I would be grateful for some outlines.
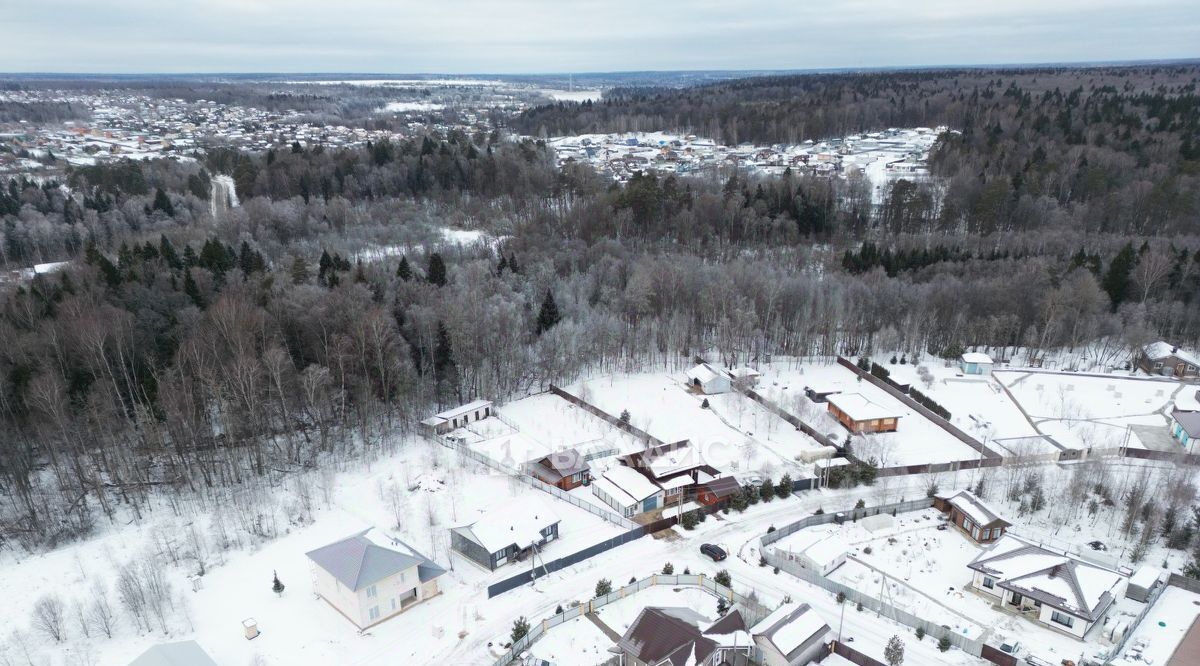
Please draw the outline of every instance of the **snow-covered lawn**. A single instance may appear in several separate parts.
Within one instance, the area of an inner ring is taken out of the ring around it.
[[[539,444],[540,448],[536,455],[531,455],[523,460],[532,460],[554,451],[574,448],[583,453],[615,448],[621,455],[642,450],[644,443],[638,442],[634,437],[575,405],[555,395],[546,393],[532,396],[504,404],[499,409],[500,414],[515,424],[525,437]]]
[[[852,371],[837,364],[813,364],[797,365],[788,360],[758,367],[763,374],[758,383],[759,392],[803,419],[815,409],[826,410],[827,405],[811,403],[804,395],[805,386],[835,387],[842,393],[859,393],[873,402],[901,415],[897,432],[853,437],[852,449],[860,458],[875,457],[881,466],[889,466],[944,462],[979,458],[978,452],[883,390],[866,381],[860,381]],[[821,419],[829,433],[844,441],[849,431],[830,419]]]
[[[470,632],[491,612],[511,613],[504,602],[488,604],[486,586],[517,573],[528,564],[515,564],[489,573],[448,551],[448,528],[473,521],[485,508],[518,496],[535,496],[550,505],[561,518],[560,538],[543,549],[547,559],[563,556],[620,533],[620,528],[574,506],[460,458],[447,448],[417,440],[406,443],[398,453],[375,462],[369,470],[303,480],[312,494],[312,523],[279,524],[277,538],[226,551],[217,546],[220,532],[232,533],[234,520],[224,515],[219,523],[197,506],[183,505],[176,516],[165,506],[138,523],[111,527],[107,533],[46,554],[20,557],[7,550],[0,557],[0,596],[29,601],[0,607],[0,623],[20,630],[19,639],[36,656],[43,653],[49,661],[32,663],[123,665],[154,643],[187,637],[196,639],[219,664],[248,664],[260,656],[263,664],[427,663],[431,655],[458,644],[458,631]],[[442,594],[362,633],[330,606],[313,596],[306,552],[374,525],[388,529],[451,571],[439,580]],[[167,579],[174,590],[167,635],[137,632],[113,590],[117,570],[124,564],[163,559]],[[118,618],[114,638],[105,638],[94,631],[86,638],[71,617],[66,644],[56,646],[29,630],[31,604],[43,595],[56,594],[65,601],[69,613],[75,600],[89,600],[93,583],[102,583]],[[209,554],[201,589],[193,592],[187,577],[197,570],[190,534],[196,530]],[[263,633],[251,642],[242,637],[241,621],[254,617]],[[0,655],[19,649],[7,630],[0,634]],[[270,589],[274,572],[287,587],[279,598]],[[271,504],[224,510],[271,513]],[[294,489],[277,488],[277,496],[291,502]],[[505,598],[518,607],[526,600],[520,592]],[[292,510],[285,501],[281,514]]]
[[[756,472],[776,479],[786,472],[797,478],[811,468],[796,461],[795,456],[804,446],[816,450],[820,445],[744,396],[730,394],[703,396],[688,391],[683,373],[643,373],[600,377],[580,382],[567,389],[582,399],[613,415],[629,410],[631,424],[666,442],[688,440],[698,448],[704,461],[726,473]],[[707,397],[711,408],[701,407]]]
[[[608,650],[615,644],[595,624],[585,617],[581,616],[548,630],[546,634],[527,651],[532,655],[555,664],[577,664],[581,666],[591,666],[602,663],[613,656]]]
[[[930,359],[919,364],[886,364],[885,366],[897,382],[910,384],[950,411],[954,425],[981,441],[1035,436],[1039,433],[1024,416],[1018,407],[1000,387],[996,381],[978,377],[964,377],[956,363],[948,367],[939,359]],[[924,367],[934,380],[928,386],[920,379],[918,367]]]
[[[1099,376],[1017,371],[1002,371],[994,373],[996,378],[1004,383],[1041,432],[1052,436],[1063,445],[1072,448],[1132,446],[1143,447],[1137,435],[1127,429],[1128,425],[1162,427],[1165,437],[1170,410],[1176,396],[1188,386],[1171,380],[1140,379],[1118,376]]]

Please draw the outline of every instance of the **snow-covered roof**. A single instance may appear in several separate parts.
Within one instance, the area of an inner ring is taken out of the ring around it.
[[[898,410],[892,409],[873,401],[859,393],[836,393],[828,396],[827,401],[832,404],[855,421],[860,421],[890,418],[898,418],[902,415]]]
[[[643,462],[653,475],[657,479],[691,469],[704,464],[699,450],[688,443],[675,447],[670,450],[655,454],[646,453],[641,456]]]
[[[760,372],[752,368],[742,366],[733,369],[729,371],[732,376],[736,378],[748,378],[761,376]]]
[[[306,553],[311,560],[352,590],[359,590],[395,574],[413,567],[417,567],[420,580],[428,580],[444,573],[443,569],[402,541],[388,536],[376,528],[370,528],[339,541]]]
[[[435,419],[449,420],[458,416],[492,405],[492,402],[488,400],[477,400],[466,404],[441,412],[435,415]]]
[[[998,522],[1010,525],[1012,524],[1003,518],[987,503],[968,490],[961,490],[955,493],[939,496],[952,506],[956,508],[968,517],[979,526],[986,527]]]
[[[698,380],[702,383],[706,383],[714,379],[723,376],[706,363],[701,363],[688,370],[686,374],[689,380]]]
[[[978,352],[969,352],[961,354],[961,359],[964,363],[981,364],[993,364],[992,358],[986,354]]]
[[[592,479],[591,486],[594,492],[598,490],[606,495],[623,508],[628,507],[634,507],[640,504],[640,500],[635,499],[623,490],[604,477],[597,477]]]
[[[991,548],[984,552],[967,566],[997,579],[999,586],[1019,593],[1063,611],[1095,622],[1115,597],[1115,589],[1124,578],[1120,573],[1083,562],[1064,553],[1053,551],[1011,535],[1005,535]]]
[[[560,518],[547,503],[539,497],[531,496],[523,496],[509,502],[492,506],[473,523],[457,528],[460,533],[482,546],[490,553],[495,553],[514,544],[523,549],[543,540],[542,530],[559,522]]]
[[[781,654],[790,659],[794,653],[815,639],[819,640],[823,634],[829,631],[829,625],[807,604],[790,603],[782,606],[752,628],[751,633],[765,638],[778,649]]]
[[[1143,348],[1143,352],[1146,357],[1153,361],[1164,359],[1171,356],[1177,357],[1185,362],[1195,366],[1200,366],[1200,360],[1194,355],[1164,341],[1158,341],[1147,345]]]
[[[1146,589],[1152,587],[1163,574],[1163,568],[1151,565],[1144,565],[1137,570],[1130,579],[1130,585]]]
[[[131,662],[128,666],[217,666],[217,662],[210,657],[194,640],[158,644],[151,647]]]
[[[641,473],[629,467],[622,465],[616,465],[604,472],[603,477],[636,501],[641,501],[660,492],[660,487],[652,482]]]

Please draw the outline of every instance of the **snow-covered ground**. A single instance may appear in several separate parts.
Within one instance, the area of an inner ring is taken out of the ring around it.
[[[752,472],[776,479],[786,473],[795,477],[807,473],[812,468],[795,460],[802,450],[816,451],[821,445],[796,430],[789,424],[740,394],[701,395],[688,391],[683,373],[644,373],[628,375],[613,375],[588,379],[567,388],[569,392],[611,414],[618,415],[628,409],[632,424],[665,442],[688,440],[697,447],[704,460],[723,472],[736,473]],[[711,406],[707,409],[702,406],[706,397]]]
[[[1072,448],[1132,446],[1142,448],[1164,448],[1170,446],[1167,428],[1171,407],[1176,397],[1189,385],[1167,379],[1131,378],[1126,375],[1100,376],[1013,370],[995,373],[1025,410],[1039,431],[1053,437],[1062,445]]]
[[[852,447],[854,454],[862,458],[873,457],[883,466],[944,462],[978,458],[977,452],[937,425],[883,390],[866,381],[860,381],[852,371],[835,363],[797,364],[790,361],[779,361],[756,368],[763,374],[758,383],[759,392],[803,419],[827,408],[825,404],[812,404],[804,395],[805,386],[811,386],[819,390],[823,387],[835,387],[842,393],[859,393],[873,402],[901,415],[897,432],[853,436]],[[849,432],[831,418],[822,417],[819,423],[824,425],[823,430],[843,441]]]
[[[1200,594],[1169,586],[1157,600],[1128,641],[1118,664],[1165,664],[1200,613]]]

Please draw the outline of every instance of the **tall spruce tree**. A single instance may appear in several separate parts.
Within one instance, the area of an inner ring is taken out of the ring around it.
[[[400,278],[402,281],[407,282],[411,280],[413,276],[413,274],[406,257],[402,256],[396,271],[396,277]]]
[[[539,336],[552,328],[561,320],[561,316],[559,312],[551,290],[548,288],[537,318],[535,334]]]
[[[1131,244],[1127,243],[1113,258],[1103,279],[1102,286],[1104,290],[1110,297],[1112,309],[1114,313],[1121,303],[1128,300],[1133,285],[1131,274],[1137,262],[1137,256]]]
[[[428,264],[427,277],[428,282],[436,286],[441,287],[447,283],[447,276],[445,263],[439,252],[435,252],[430,255]]]

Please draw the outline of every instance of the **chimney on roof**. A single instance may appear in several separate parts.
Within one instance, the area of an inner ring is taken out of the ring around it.
[[[1177,346],[1173,346],[1171,349],[1171,353],[1173,354],[1178,352],[1178,348]]]

